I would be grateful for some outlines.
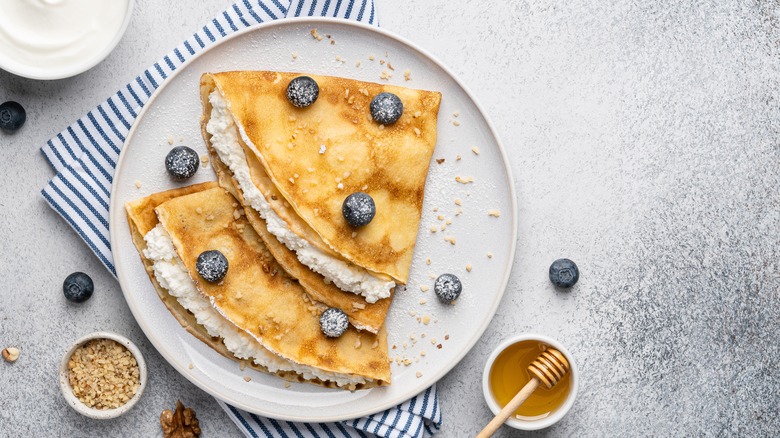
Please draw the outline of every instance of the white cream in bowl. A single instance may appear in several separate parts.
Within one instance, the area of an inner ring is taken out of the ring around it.
[[[0,68],[21,76],[36,79],[58,79],[75,75],[89,69],[104,59],[115,47],[128,25],[134,1],[130,0],[0,0]]]

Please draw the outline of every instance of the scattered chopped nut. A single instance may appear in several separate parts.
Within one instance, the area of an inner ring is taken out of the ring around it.
[[[458,198],[457,197],[454,201],[455,205],[460,206],[462,205],[462,200]]]
[[[430,287],[426,285],[422,285],[421,284],[420,289],[422,292],[426,292],[431,289],[430,288]]]
[[[239,364],[239,367],[240,371],[246,370],[245,369],[247,365],[245,361],[241,361]]]
[[[472,147],[472,151],[475,155],[479,155],[479,148],[475,146],[476,147]]]
[[[460,122],[457,120],[455,120],[451,123],[455,126],[460,126]]]
[[[136,188],[141,188],[142,184],[140,180],[136,180],[134,184]]]
[[[292,177],[287,180],[292,184],[295,184],[295,181]]]
[[[438,231],[436,225],[432,225],[430,228],[431,233],[436,233]]]
[[[188,369],[192,370],[194,368],[194,364],[193,363],[189,363],[188,365]]]
[[[472,266],[471,264],[467,264],[466,266],[466,270],[467,272],[471,272],[472,270]]]
[[[493,257],[493,253],[492,252],[488,252],[487,254],[487,258],[490,259],[494,258]]]
[[[499,217],[500,215],[500,214],[499,210],[493,209],[492,210],[488,210],[488,215],[494,217]]]
[[[431,319],[432,318],[428,315],[424,315],[422,318],[422,322],[424,325],[428,325]]]
[[[358,59],[355,63],[355,67],[358,67],[358,69],[361,65],[361,61],[359,60]]]
[[[124,346],[112,339],[93,339],[78,347],[68,361],[68,380],[74,395],[86,406],[101,410],[116,408],[125,404],[136,394],[140,386],[140,369],[133,354]]]
[[[438,216],[437,214],[437,219],[441,221],[442,220],[444,220],[444,216],[440,214]]]
[[[420,305],[425,305],[427,302],[428,301],[424,299],[420,299],[419,302]]]
[[[312,28],[310,32],[313,38],[318,39],[316,40],[320,41],[324,38],[320,35],[319,35],[316,28]]]
[[[346,59],[345,59],[340,56],[338,54],[335,58],[336,61],[341,63],[345,63],[346,61]]]
[[[371,55],[369,55],[368,59],[372,61],[376,60],[375,59],[375,57],[372,53]]]
[[[457,117],[455,118],[459,117],[459,112],[457,111],[453,113],[453,117]]]
[[[388,80],[392,77],[392,73],[386,70],[383,70],[380,74],[380,79],[384,80]]]
[[[412,360],[407,358],[403,360],[403,364],[406,366],[410,365],[412,362]]]
[[[327,149],[325,145],[323,144],[321,144],[319,150],[319,154],[323,154],[325,153]]]
[[[343,190],[344,186],[343,183],[339,183],[338,182],[337,187],[339,190]]]
[[[243,379],[246,383],[247,382],[251,381],[251,377],[249,376],[244,376]]]
[[[160,420],[164,438],[192,438],[199,437],[201,433],[199,422],[194,411],[190,408],[185,408],[179,399],[174,413],[170,410],[165,410],[161,413]]]
[[[449,340],[449,334],[445,334],[445,341],[448,340]]]
[[[445,159],[443,158],[439,158],[441,159],[436,159],[437,164],[441,164],[445,162]]]
[[[174,143],[174,139],[173,136],[169,135],[167,137],[167,141],[169,145],[172,145]]]
[[[421,132],[419,128],[415,127],[413,129],[415,133],[416,136],[419,137],[421,136]]]
[[[405,81],[407,81],[411,80],[411,71],[410,69],[406,69],[403,74],[404,76]]]
[[[416,377],[419,378],[422,376],[422,373],[419,371],[416,372]]]
[[[473,183],[474,182],[474,178],[470,176],[465,178],[460,176],[456,176],[455,180],[460,183],[463,184]]]
[[[431,259],[429,258],[426,259],[426,264],[429,265],[431,265]]]
[[[285,388],[289,388],[291,387],[291,383],[289,382],[285,382],[284,385]]]
[[[2,350],[2,356],[7,362],[12,363],[16,361],[19,358],[20,354],[20,350],[18,348],[12,347],[8,347]]]
[[[298,53],[296,52],[292,52],[291,55],[292,59],[297,59],[298,57]]]
[[[448,242],[452,245],[455,245],[456,241],[455,237],[451,236],[447,236],[443,239]]]
[[[460,161],[461,160],[461,156],[460,155],[456,155],[456,161]]]

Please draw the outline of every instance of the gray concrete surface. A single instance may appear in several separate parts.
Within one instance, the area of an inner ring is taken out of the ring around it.
[[[552,335],[570,348],[581,369],[580,395],[570,414],[556,426],[533,436],[772,436],[780,433],[780,328],[778,224],[780,217],[780,4],[768,1],[634,2],[583,0],[498,1],[376,0],[381,26],[407,37],[443,60],[474,91],[503,138],[515,174],[520,225],[517,255],[509,287],[499,311],[480,342],[440,384],[444,423],[440,437],[472,436],[491,417],[480,390],[481,369],[489,352],[507,335],[530,331]],[[29,120],[19,134],[0,136],[0,241],[4,242],[0,315],[0,346],[17,345],[23,352],[17,364],[0,364],[0,436],[161,436],[157,418],[179,398],[196,410],[206,436],[239,436],[238,431],[212,399],[177,374],[152,348],[132,318],[117,284],[63,221],[48,208],[37,192],[53,174],[37,150],[47,139],[141,71],[230,2],[139,1],[127,35],[106,62],[75,78],[51,82],[28,81],[0,71],[0,101],[17,100],[26,106]],[[123,418],[103,422],[83,418],[65,405],[55,381],[58,362],[68,344],[77,337],[102,328],[129,335],[144,352],[150,367],[148,390],[139,405]],[[581,282],[570,292],[555,291],[546,280],[547,266],[557,257],[573,258],[581,268]],[[70,305],[61,294],[62,279],[75,269],[89,273],[96,283],[96,295],[84,305]],[[496,436],[526,436],[505,427]]]

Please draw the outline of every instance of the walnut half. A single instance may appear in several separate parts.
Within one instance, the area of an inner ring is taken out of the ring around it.
[[[163,432],[164,438],[195,438],[200,436],[201,430],[194,411],[190,408],[185,408],[179,399],[175,411],[168,410],[164,410],[160,417],[160,422]]]

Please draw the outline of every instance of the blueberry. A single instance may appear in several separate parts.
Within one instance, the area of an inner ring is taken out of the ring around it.
[[[192,149],[186,146],[175,146],[168,154],[165,160],[166,168],[169,174],[175,178],[181,180],[187,179],[193,176],[199,168],[200,160],[197,153]]]
[[[310,106],[317,100],[319,92],[319,87],[315,80],[307,76],[298,76],[289,82],[286,92],[288,100],[296,107],[303,108]]]
[[[563,288],[569,288],[573,286],[577,283],[579,276],[578,266],[573,261],[564,258],[565,259],[559,259],[553,262],[549,269],[549,277],[551,282],[556,286]]]
[[[321,330],[326,337],[336,338],[340,337],[348,328],[348,317],[343,311],[337,308],[329,308],[324,311],[320,317],[320,326]]]
[[[10,132],[13,132],[19,129],[26,122],[26,111],[19,103],[12,101],[8,101],[0,104],[0,129]]]
[[[198,256],[196,263],[196,269],[200,276],[207,281],[213,283],[221,281],[227,273],[228,269],[228,260],[219,250],[210,250],[202,253]]]
[[[434,291],[440,300],[445,303],[450,303],[458,298],[462,291],[462,284],[458,277],[452,274],[445,273],[441,275],[435,280],[434,287]]]
[[[347,197],[344,201],[342,207],[342,213],[346,221],[350,226],[357,227],[361,227],[366,225],[371,222],[375,215],[376,211],[375,203],[370,195],[362,192],[355,192]]]
[[[92,296],[94,289],[94,285],[92,279],[86,274],[82,272],[75,272],[67,276],[63,284],[63,293],[68,300],[78,303],[84,302]]]
[[[387,125],[395,123],[401,116],[403,112],[403,103],[397,95],[386,92],[382,92],[373,98],[370,104],[370,110],[372,118],[377,122],[383,125]]]

